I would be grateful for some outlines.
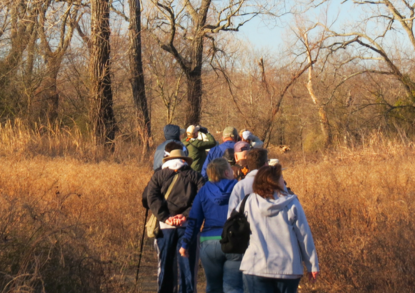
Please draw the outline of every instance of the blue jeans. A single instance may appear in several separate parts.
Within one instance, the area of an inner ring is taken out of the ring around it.
[[[247,292],[252,293],[269,293],[273,292],[278,293],[296,293],[301,278],[295,279],[280,279],[268,278],[251,275],[244,274],[243,277],[244,285],[247,290]]]
[[[207,281],[206,292],[209,293],[242,293],[243,289],[242,272],[239,270],[242,258],[242,254],[226,254],[222,252],[219,240],[208,240],[201,242],[200,257],[204,268]]]
[[[159,261],[158,266],[158,293],[171,293],[176,292],[176,280],[175,267],[177,267],[176,258],[179,265],[179,293],[192,293],[196,291],[195,284],[197,250],[198,248],[196,238],[189,246],[188,252],[189,254],[189,258],[181,257],[179,253],[184,235],[185,231],[185,228],[179,228],[175,229],[162,229],[162,236],[158,237],[155,242]]]

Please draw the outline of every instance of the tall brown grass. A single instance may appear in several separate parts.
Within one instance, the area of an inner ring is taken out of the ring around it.
[[[415,278],[415,228],[414,224],[415,168],[415,152],[411,143],[387,140],[380,134],[373,134],[364,145],[354,149],[347,148],[339,149],[329,154],[295,161],[282,159],[289,167],[284,173],[285,179],[299,197],[304,207],[313,232],[321,265],[321,276],[316,292],[414,292]],[[311,287],[304,284],[308,291]]]
[[[140,204],[142,191],[152,173],[149,163],[138,163],[140,151],[119,150],[119,155],[104,160],[105,154],[94,153],[94,146],[79,134],[58,132],[46,134],[31,132],[11,125],[0,129],[0,285],[2,292],[139,292],[134,280],[144,211]],[[305,209],[317,247],[321,268],[321,278],[315,286],[302,280],[300,292],[414,292],[415,264],[414,260],[415,232],[413,217],[415,185],[415,153],[411,144],[388,140],[375,133],[363,146],[351,148],[339,148],[328,153],[312,154],[291,154],[277,155],[286,169],[284,175],[288,184],[299,197]]]

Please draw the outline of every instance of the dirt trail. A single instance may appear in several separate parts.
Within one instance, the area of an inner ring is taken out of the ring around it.
[[[138,292],[157,292],[157,258],[155,250],[153,245],[154,239],[146,239],[145,240],[142,259],[141,264],[140,272],[138,282]],[[205,288],[206,284],[205,279],[203,268],[199,262],[198,278],[197,289],[198,293],[205,292]]]

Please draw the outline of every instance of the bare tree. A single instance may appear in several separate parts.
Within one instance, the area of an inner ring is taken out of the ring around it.
[[[148,149],[149,145],[148,139],[151,137],[151,124],[150,117],[146,95],[142,56],[142,39],[141,16],[142,10],[140,0],[129,0],[129,7],[130,15],[129,19],[130,23],[129,30],[129,37],[130,45],[129,54],[130,64],[131,82],[134,102],[138,110],[139,115],[142,115],[141,122],[141,127],[144,131],[144,137],[147,138],[145,142],[145,148]]]
[[[92,100],[91,115],[93,123],[93,128],[99,142],[103,139],[107,142],[114,141],[116,129],[116,122],[113,110],[113,95],[111,85],[111,76],[110,69],[111,65],[110,52],[110,36],[111,32],[110,27],[110,5],[109,0],[91,0],[91,17],[90,64],[91,86],[91,94]]]
[[[325,147],[331,146],[332,141],[332,137],[331,130],[325,107],[326,105],[316,94],[313,84],[314,74],[314,68],[313,64],[317,62],[321,50],[324,44],[323,43],[326,37],[324,31],[322,32],[320,37],[314,42],[309,42],[309,33],[318,26],[316,24],[309,28],[305,28],[298,24],[297,27],[298,33],[298,37],[303,45],[304,46],[307,59],[307,63],[309,64],[306,88],[314,104],[318,110],[319,122],[322,134],[324,138],[324,143]]]
[[[235,1],[224,1],[214,2],[210,0],[203,0],[199,2],[197,8],[195,2],[188,0],[179,1],[151,0],[158,11],[154,16],[152,25],[153,31],[166,32],[158,35],[157,40],[162,49],[171,54],[182,70],[186,78],[187,90],[186,98],[187,102],[186,117],[185,125],[198,124],[201,118],[202,98],[202,71],[205,41],[207,39],[212,43],[212,47],[215,48],[215,40],[214,35],[222,31],[231,31],[235,32],[248,21],[264,11],[271,11],[271,2],[266,3],[261,7],[249,2],[248,0]]]
[[[46,72],[42,87],[42,95],[46,103],[41,103],[41,117],[46,116],[49,121],[54,121],[58,117],[59,95],[57,88],[57,79],[63,59],[72,39],[75,28],[83,14],[81,11],[81,0],[71,1],[67,3],[53,0],[45,0],[40,9],[39,18],[39,32],[41,48],[41,54],[46,65]],[[48,33],[55,36],[48,39]]]
[[[388,113],[398,110],[405,109],[415,112],[415,85],[411,70],[400,56],[405,55],[405,51],[411,47],[412,53],[415,53],[415,35],[414,31],[415,11],[415,1],[404,0],[400,1],[378,0],[380,1],[352,0],[358,10],[362,6],[373,8],[366,18],[362,20],[361,25],[349,31],[340,33],[326,27],[326,29],[332,36],[334,41],[327,45],[332,55],[347,49],[351,52],[349,60],[343,61],[343,64],[353,61],[359,60],[363,69],[355,72],[344,79],[339,86],[348,80],[361,75],[370,74],[376,74],[390,76],[399,81],[406,92],[407,100],[397,105],[393,105],[384,101],[381,103],[389,108]],[[406,36],[404,49],[398,46],[394,46],[392,41],[393,37],[400,36]]]

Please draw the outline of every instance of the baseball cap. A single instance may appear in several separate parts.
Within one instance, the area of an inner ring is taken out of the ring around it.
[[[232,138],[236,138],[238,135],[237,130],[233,127],[230,126],[226,127],[223,131],[223,137],[225,138],[229,137]]]
[[[250,146],[249,143],[242,141],[237,142],[234,146],[234,149],[235,153],[239,152],[248,151],[250,150]]]

